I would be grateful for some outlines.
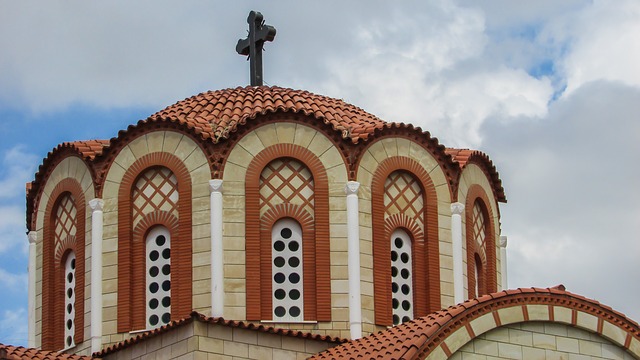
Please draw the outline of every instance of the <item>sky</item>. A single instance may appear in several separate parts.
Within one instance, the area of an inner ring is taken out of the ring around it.
[[[0,0],[0,289],[0,343],[27,345],[27,265],[28,243],[25,233],[25,183],[32,180],[45,155],[63,141],[116,137],[118,131],[175,102],[204,91],[248,85],[248,61],[234,51],[237,39],[246,37],[248,11],[261,11],[267,23],[277,28],[275,41],[264,46],[264,78],[266,84],[307,90],[349,102],[390,122],[412,123],[428,131],[446,146],[483,150],[497,166],[509,202],[501,205],[501,232],[508,237],[508,287],[546,287],[564,284],[569,291],[600,301],[638,321],[640,290],[640,168],[638,162],[640,151],[640,4],[637,0],[597,1],[571,0],[505,1],[327,1],[319,2],[283,1],[112,1],[106,2],[66,1],[28,2]]]

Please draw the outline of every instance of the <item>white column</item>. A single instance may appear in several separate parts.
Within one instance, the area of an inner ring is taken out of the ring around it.
[[[349,310],[350,332],[351,339],[357,339],[362,337],[362,320],[361,301],[360,278],[360,249],[359,226],[359,207],[357,194],[360,184],[354,181],[349,181],[345,187],[345,192],[347,196],[347,223],[348,257]]]
[[[223,224],[222,217],[223,208],[222,187],[223,180],[219,179],[209,180],[210,198],[211,253],[211,315],[214,317],[223,317],[224,307],[224,300],[223,253],[222,228]]]
[[[451,204],[451,213],[452,211],[451,222],[452,246],[453,264],[454,300],[455,304],[461,303],[465,300],[464,289],[463,257],[462,220],[462,216],[465,206],[459,202]]]
[[[508,289],[507,264],[507,254],[506,250],[507,244],[507,236],[500,236],[500,252],[501,274],[501,290]]]
[[[35,341],[35,330],[36,318],[35,314],[36,286],[36,249],[37,231],[31,231],[28,233],[29,249],[28,272],[28,347],[34,348],[36,346]]]
[[[95,198],[89,201],[89,206],[92,211],[91,250],[91,323],[90,327],[91,337],[91,353],[102,351],[102,310],[103,306],[102,295],[102,272],[103,210],[104,203],[102,199]]]

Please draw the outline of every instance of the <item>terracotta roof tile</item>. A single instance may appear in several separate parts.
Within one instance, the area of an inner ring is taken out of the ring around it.
[[[48,351],[31,348],[27,348],[20,346],[15,346],[0,344],[0,359],[7,359],[11,360],[22,359],[31,359],[54,360],[89,360],[93,357],[61,353],[54,351]]]
[[[138,343],[147,339],[172,330],[187,324],[191,323],[195,320],[206,323],[219,325],[231,328],[236,328],[281,335],[289,337],[294,337],[325,342],[329,342],[339,344],[348,341],[348,339],[323,335],[315,334],[293,330],[277,328],[243,321],[226,320],[219,317],[209,317],[197,312],[192,312],[190,317],[178,320],[172,321],[168,324],[158,328],[140,333],[133,337],[115,344],[104,349],[100,352],[94,353],[94,357],[101,357],[118,351]]]
[[[450,156],[454,163],[457,163],[462,171],[469,163],[475,162],[483,166],[493,186],[497,200],[503,202],[507,201],[501,179],[494,164],[484,152],[477,150],[466,149],[446,148],[444,152]]]
[[[386,123],[373,115],[355,106],[340,100],[308,92],[285,88],[260,86],[261,87],[241,87],[202,93],[178,102],[150,116],[148,120],[153,121],[162,119],[176,121],[186,125],[190,128],[195,128],[196,122],[203,127],[201,131],[216,142],[226,137],[239,126],[254,118],[258,115],[270,112],[282,111],[301,112],[307,115],[312,115],[341,133],[344,139],[349,138],[355,143],[371,134],[376,129],[382,129]],[[208,126],[202,126],[205,122]]]
[[[468,300],[463,303],[447,308],[388,329],[329,349],[313,356],[308,359],[411,359],[424,358],[430,349],[443,340],[442,334],[452,333],[456,327],[472,318],[478,317],[507,304],[511,304],[518,301],[557,304],[579,307],[584,311],[589,308],[601,314],[605,314],[611,322],[617,323],[636,337],[640,337],[640,326],[632,320],[602,304],[594,300],[565,291],[563,285],[551,288],[524,288],[507,290]]]
[[[70,148],[76,151],[84,158],[92,160],[97,156],[101,155],[104,148],[109,145],[109,140],[86,140],[82,141],[64,142],[59,145],[50,152],[49,155],[53,152],[61,150],[66,148]]]

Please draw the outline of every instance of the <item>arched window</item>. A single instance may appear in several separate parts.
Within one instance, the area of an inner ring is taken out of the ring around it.
[[[396,229],[391,236],[391,261],[393,324],[396,325],[413,319],[413,289],[412,274],[413,270],[412,261],[412,243],[408,234],[402,229]]]
[[[151,153],[140,158],[131,165],[123,177],[118,196],[118,332],[126,332],[153,328],[161,326],[172,320],[187,317],[192,310],[192,214],[191,177],[183,163],[173,155],[165,153]]]
[[[331,293],[329,259],[329,226],[328,181],[323,165],[317,157],[307,149],[291,144],[278,144],[267,148],[255,156],[247,168],[245,185],[246,217],[246,268],[247,280],[246,309],[247,319],[257,321],[263,320],[288,322],[311,321],[331,321]]]
[[[300,225],[296,221],[286,218],[278,221],[273,227],[272,234],[272,263],[273,319],[277,321],[290,322],[303,320],[304,298],[302,277],[303,279],[303,264],[302,233]]]
[[[84,198],[79,182],[66,177],[52,191],[45,215],[43,241],[43,252],[42,315],[42,349],[59,350],[72,347],[83,341],[84,323],[84,254],[85,209]]]
[[[65,347],[70,347],[75,346],[74,336],[75,332],[75,321],[76,281],[76,258],[74,252],[69,252],[66,259],[64,269],[64,277],[63,281],[65,285],[64,294],[65,294],[64,319],[64,331]]]
[[[495,237],[490,213],[490,209],[487,205],[488,199],[483,189],[479,185],[474,185],[469,189],[467,197],[467,204],[465,205],[466,219],[467,259],[468,297],[473,298],[496,291],[497,283]]]
[[[385,326],[396,325],[419,316],[423,316],[440,308],[439,265],[439,247],[437,234],[437,199],[432,181],[426,171],[412,159],[404,157],[392,157],[381,162],[374,174],[371,186],[372,202],[374,297],[375,320],[376,324]]]
[[[171,257],[170,253],[171,245],[170,234],[167,228],[163,226],[155,226],[149,233],[145,242],[146,248],[146,272],[147,276],[146,287],[146,296],[147,308],[146,315],[147,323],[147,328],[153,328],[164,325],[169,323],[171,319]]]

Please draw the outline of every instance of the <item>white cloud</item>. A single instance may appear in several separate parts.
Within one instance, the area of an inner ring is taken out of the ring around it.
[[[17,197],[22,198],[25,193],[25,187],[27,182],[32,180],[36,168],[38,163],[38,157],[26,151],[24,146],[20,145],[16,145],[4,153],[1,164],[0,176],[0,199],[4,198]]]
[[[0,319],[0,343],[9,344],[16,346],[26,346],[28,338],[27,312],[25,308],[16,308],[18,309],[4,310]]]

